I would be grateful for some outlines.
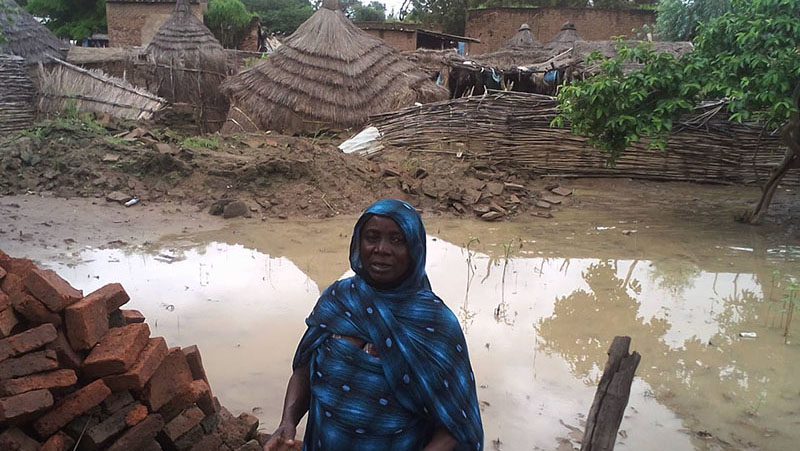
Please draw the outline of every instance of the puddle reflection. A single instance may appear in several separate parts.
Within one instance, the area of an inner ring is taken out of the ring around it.
[[[800,346],[784,343],[780,290],[767,257],[775,259],[776,252],[740,252],[743,260],[730,260],[731,243],[707,259],[683,258],[675,253],[622,259],[557,257],[536,248],[534,241],[471,239],[455,244],[438,237],[428,237],[428,272],[434,289],[459,317],[466,333],[478,381],[488,449],[569,449],[578,442],[613,335],[631,335],[633,348],[642,354],[617,449],[681,449],[759,448],[791,449],[800,438],[800,394],[794,381],[800,370]],[[277,424],[294,348],[304,329],[303,321],[320,293],[318,282],[325,285],[345,272],[350,222],[328,224],[328,235],[316,236],[291,225],[270,230],[265,242],[263,230],[239,230],[223,240],[248,243],[258,250],[217,242],[149,252],[114,250],[85,250],[74,263],[53,266],[60,274],[87,292],[109,282],[121,282],[132,296],[129,307],[143,311],[154,333],[165,337],[171,345],[199,344],[213,389],[225,405],[235,411],[256,410],[266,430]],[[740,338],[741,332],[755,332],[757,339]],[[189,241],[208,242],[202,236]],[[796,324],[791,334],[800,334]]]

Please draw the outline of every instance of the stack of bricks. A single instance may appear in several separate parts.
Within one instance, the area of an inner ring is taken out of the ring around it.
[[[169,348],[163,337],[150,337],[150,329],[139,311],[120,309],[130,298],[120,284],[109,284],[85,296],[52,271],[37,268],[30,260],[11,258],[0,250],[0,450],[167,450],[233,450],[256,436],[258,421],[246,413],[235,419],[212,395],[197,346]],[[236,437],[226,436],[226,429],[243,431]]]

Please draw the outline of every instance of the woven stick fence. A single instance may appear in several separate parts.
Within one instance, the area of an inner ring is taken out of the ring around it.
[[[557,101],[554,97],[514,92],[492,92],[488,95],[463,98],[417,106],[373,116],[371,121],[381,132],[385,144],[414,151],[451,153],[493,164],[531,171],[536,174],[566,177],[630,177],[643,179],[734,184],[763,183],[783,157],[785,149],[776,133],[770,133],[757,126],[729,122],[720,102],[704,105],[675,125],[666,153],[649,149],[649,142],[640,142],[627,149],[613,167],[608,166],[606,154],[590,146],[587,139],[573,134],[566,128],[554,128],[549,125],[557,114]],[[783,183],[789,185],[800,185],[800,174],[788,173]]]
[[[28,75],[25,65],[25,61],[22,57],[0,54],[0,133],[15,131],[27,128],[33,123],[35,112],[35,89],[32,81]]]
[[[57,59],[51,59],[54,64],[52,70],[39,67],[40,93],[39,110],[43,112],[62,112],[69,106],[73,106],[79,111],[110,114],[115,117],[135,120],[150,119],[154,113],[160,110],[167,104],[165,100],[143,89],[135,87],[126,81],[109,76],[98,70],[87,70]]]

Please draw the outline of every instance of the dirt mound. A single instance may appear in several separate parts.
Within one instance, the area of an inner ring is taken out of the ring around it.
[[[537,187],[523,175],[501,171],[486,165],[477,165],[451,155],[388,149],[372,160],[344,154],[335,146],[342,139],[294,137],[265,133],[229,136],[185,136],[170,129],[142,128],[132,123],[119,123],[83,116],[58,118],[41,122],[34,128],[0,142],[0,169],[7,176],[0,179],[0,191],[7,194],[32,192],[67,197],[90,197],[105,198],[123,203],[131,199],[133,203],[172,200],[191,204],[200,209],[209,209],[213,204],[234,199],[244,202],[251,216],[272,217],[306,216],[324,217],[342,213],[357,213],[379,197],[402,198],[427,212],[481,217],[487,220],[504,219],[527,209],[543,217],[550,214],[532,208],[541,196]]]

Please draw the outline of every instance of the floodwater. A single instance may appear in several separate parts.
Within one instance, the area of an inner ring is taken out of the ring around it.
[[[428,219],[428,271],[433,287],[462,321],[475,371],[489,450],[571,449],[577,444],[605,362],[607,349],[615,334],[632,336],[632,349],[642,354],[616,449],[642,450],[743,449],[795,449],[800,437],[800,320],[794,322],[785,337],[787,280],[800,275],[800,247],[795,239],[727,222],[711,224],[702,218],[681,224],[597,218],[580,221],[563,212],[557,221],[495,224],[458,220]],[[293,351],[320,290],[335,279],[348,275],[347,253],[353,218],[313,222],[288,222],[237,226],[200,235],[171,236],[145,249],[84,249],[65,261],[44,262],[86,293],[108,282],[121,282],[133,298],[128,307],[143,311],[154,335],[163,335],[171,346],[199,345],[214,393],[234,412],[253,411],[268,432],[278,422]]]

